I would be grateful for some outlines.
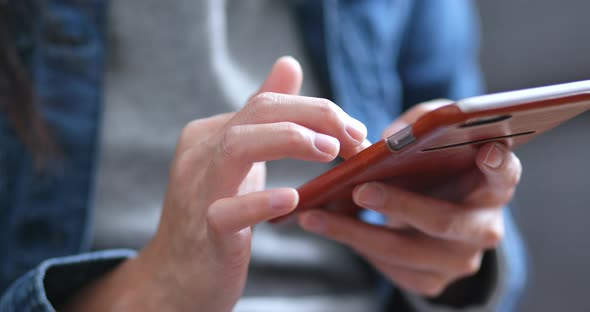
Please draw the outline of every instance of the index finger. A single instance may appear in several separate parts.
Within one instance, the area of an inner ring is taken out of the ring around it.
[[[491,208],[476,209],[459,205],[446,201],[411,192],[385,184],[372,182],[364,184],[356,188],[353,193],[353,198],[356,204],[362,207],[376,211],[383,214],[390,220],[406,223],[418,230],[431,236],[461,242],[480,247],[493,247],[498,243],[503,235],[503,222],[501,209]]]
[[[236,114],[228,124],[233,125],[256,124],[284,122],[292,122],[318,132],[337,138],[341,144],[341,151],[347,155],[363,144],[367,134],[367,129],[364,124],[345,113],[339,106],[327,99],[284,94],[266,92],[257,95],[250,100],[245,107]]]
[[[286,188],[282,188],[245,194],[238,196],[220,199],[212,203],[209,208],[207,214],[207,219],[209,228],[219,234],[230,235],[262,222],[285,214],[293,210],[296,206],[299,199],[298,194],[294,189]]]

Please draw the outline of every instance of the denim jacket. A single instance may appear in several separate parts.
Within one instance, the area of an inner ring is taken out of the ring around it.
[[[134,254],[131,250],[112,250],[89,253],[90,208],[96,159],[104,74],[105,36],[107,0],[10,0],[5,3],[13,12],[10,23],[20,55],[32,78],[37,98],[37,105],[60,148],[60,155],[46,171],[35,170],[31,157],[10,127],[5,115],[0,113],[0,253],[0,311],[51,311],[76,290]],[[377,141],[381,130],[405,109],[416,103],[435,98],[461,98],[479,93],[481,84],[477,55],[477,25],[471,3],[467,0],[448,1],[432,0],[302,0],[293,2],[294,10],[300,23],[304,41],[320,77],[329,87],[333,99],[347,112],[367,125],[370,140]],[[507,235],[504,250],[510,250],[504,289],[510,295],[503,298],[500,310],[507,311],[511,308],[524,280],[523,254],[520,240],[511,220],[507,220]]]

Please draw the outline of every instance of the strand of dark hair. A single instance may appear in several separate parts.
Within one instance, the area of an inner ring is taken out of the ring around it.
[[[0,108],[6,116],[17,137],[31,154],[36,168],[40,169],[44,168],[48,159],[55,154],[55,146],[47,127],[35,105],[35,97],[31,78],[22,64],[8,24],[8,11],[7,7],[0,5]]]

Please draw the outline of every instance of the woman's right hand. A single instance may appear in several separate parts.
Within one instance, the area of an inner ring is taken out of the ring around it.
[[[275,65],[261,89],[239,112],[193,121],[186,126],[180,137],[170,174],[170,179],[159,227],[155,236],[136,258],[125,261],[109,274],[91,285],[77,295],[68,307],[92,312],[94,308],[102,310],[120,310],[230,311],[242,292],[245,283],[250,256],[251,226],[292,211],[298,203],[298,193],[292,188],[262,190],[264,178],[263,161],[291,158],[313,161],[327,162],[339,155],[351,155],[362,149],[366,133],[364,125],[345,114],[338,106],[324,99],[297,96],[303,75],[298,63],[291,58],[281,58]]]

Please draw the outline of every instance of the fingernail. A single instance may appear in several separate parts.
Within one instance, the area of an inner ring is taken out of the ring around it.
[[[337,156],[339,152],[339,142],[336,138],[326,135],[320,133],[316,133],[313,143],[316,149],[325,154],[327,154],[333,157]]]
[[[503,161],[504,157],[504,153],[502,149],[500,149],[496,143],[494,143],[488,152],[485,159],[484,160],[484,164],[491,168],[495,169],[499,168]]]
[[[297,191],[290,189],[278,189],[270,191],[269,196],[269,201],[271,209],[277,211],[281,211],[288,210],[295,206],[294,200],[296,202],[298,197],[292,193]]]
[[[322,213],[316,212],[308,212],[303,216],[300,224],[305,230],[316,233],[324,233],[327,228],[327,222],[325,217],[320,214]]]
[[[384,201],[385,194],[383,188],[379,184],[373,183],[366,183],[359,188],[356,193],[356,200],[359,205],[366,208],[378,208],[382,206]]]
[[[367,129],[365,125],[359,121],[351,118],[351,120],[346,126],[345,130],[350,137],[354,140],[358,142],[359,144],[363,142],[366,137],[367,133]]]

